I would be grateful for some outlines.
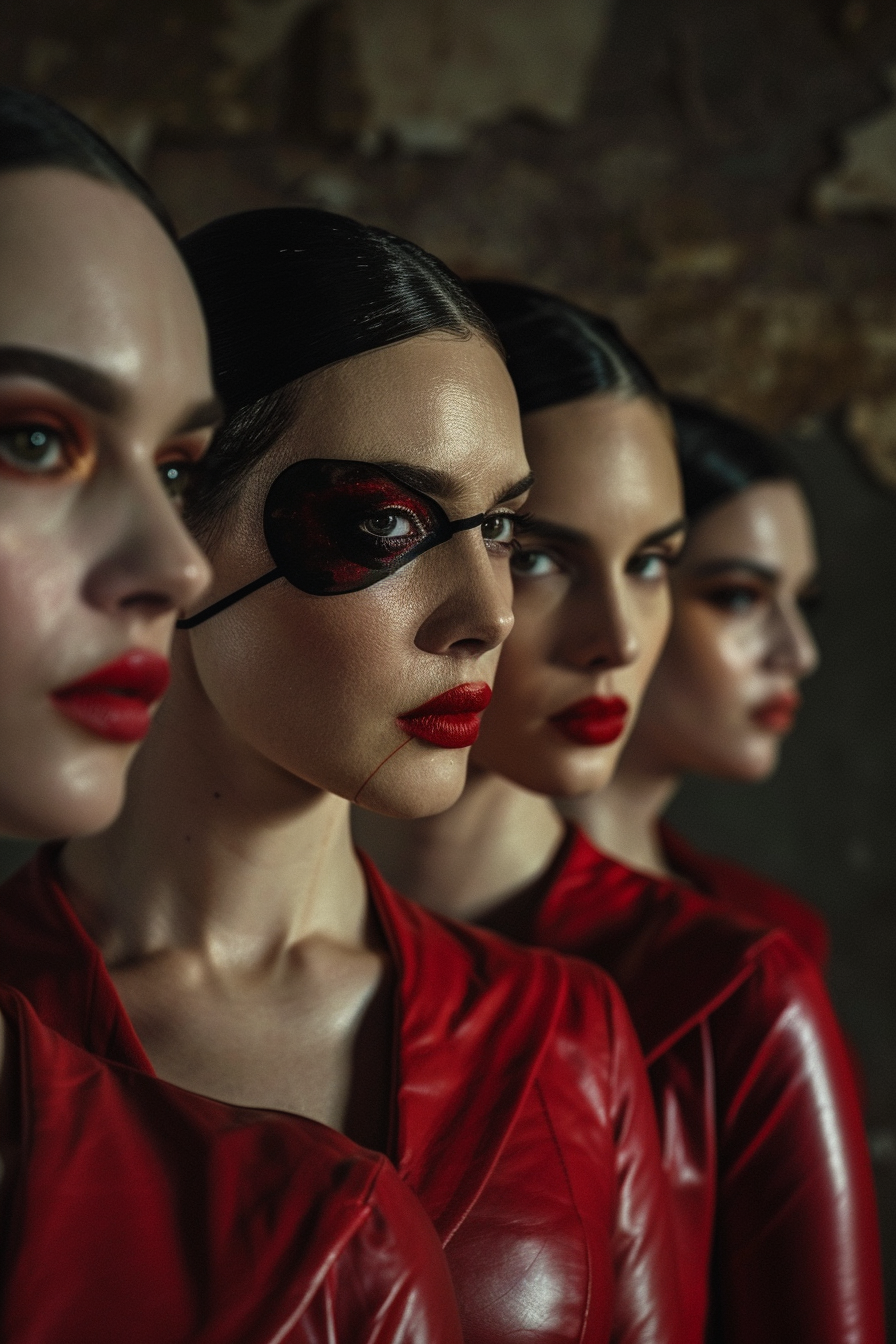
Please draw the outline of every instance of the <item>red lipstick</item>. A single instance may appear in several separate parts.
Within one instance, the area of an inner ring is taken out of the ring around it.
[[[577,744],[589,746],[607,745],[617,740],[624,731],[629,709],[628,703],[620,697],[604,697],[594,696],[580,700],[552,717],[549,721],[571,741]]]
[[[140,741],[147,733],[151,722],[149,707],[164,694],[170,679],[168,660],[155,653],[140,649],[133,649],[78,681],[52,693],[51,697],[58,710],[80,726],[110,741],[125,743]]]
[[[792,729],[795,717],[801,703],[801,697],[797,691],[781,693],[770,698],[752,712],[751,717],[758,726],[774,733],[785,734]]]
[[[440,695],[404,715],[399,716],[397,721],[402,730],[411,736],[436,746],[447,748],[463,748],[472,746],[478,737],[481,714],[489,704],[492,693],[488,684],[479,682],[459,685]]]

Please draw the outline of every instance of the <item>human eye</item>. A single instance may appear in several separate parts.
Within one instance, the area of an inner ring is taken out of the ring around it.
[[[718,609],[732,615],[747,615],[762,603],[765,597],[764,591],[758,587],[743,583],[729,583],[710,588],[703,593],[704,600]]]
[[[74,455],[70,436],[58,425],[34,419],[0,425],[0,462],[17,473],[34,476],[48,476],[62,474],[73,463]]]
[[[178,505],[182,503],[184,495],[194,480],[196,475],[197,463],[189,460],[169,460],[159,464],[157,468],[159,477],[167,495]]]
[[[366,557],[368,561],[381,561],[400,556],[413,549],[423,540],[429,530],[425,522],[410,508],[394,506],[360,513],[351,521],[346,541],[350,551]]]
[[[368,516],[361,520],[360,527],[363,532],[379,540],[404,541],[414,535],[416,530],[412,519],[407,515],[398,511],[384,510]]]
[[[484,519],[481,525],[481,533],[488,549],[500,554],[506,554],[513,548],[515,535],[516,515],[511,512],[490,514]]]
[[[534,548],[517,548],[511,556],[510,567],[515,577],[526,579],[533,579],[546,577],[560,572],[561,567],[556,558],[548,550],[541,550]]]
[[[674,557],[665,552],[640,552],[631,558],[626,568],[629,574],[641,580],[648,582],[659,582],[666,579]]]

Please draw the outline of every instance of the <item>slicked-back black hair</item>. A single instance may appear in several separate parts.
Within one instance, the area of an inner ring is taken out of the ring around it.
[[[168,213],[143,178],[100,136],[78,118],[51,100],[37,94],[0,85],[0,172],[22,168],[63,167],[127,190],[141,201],[171,237],[175,238],[175,231]]]
[[[444,264],[414,244],[385,231],[330,212],[300,207],[283,207],[239,213],[215,221],[186,237],[180,245],[206,314],[215,382],[228,416],[203,465],[203,470],[186,503],[186,518],[206,539],[229,506],[243,477],[280,436],[295,412],[295,386],[302,378],[334,363],[423,334],[441,332],[467,339],[476,332],[501,351],[494,328],[461,281]]]
[[[671,397],[668,402],[675,428],[678,455],[684,489],[686,513],[689,519],[695,519],[751,486],[766,481],[797,480],[797,474],[775,443],[758,429],[703,402],[682,397]]]
[[[641,357],[627,343],[614,323],[558,296],[524,284],[479,279],[468,286],[497,329],[507,355],[508,369],[515,385],[522,414],[563,403],[597,393],[607,393],[627,397],[643,396],[662,405],[664,398],[659,384]]]

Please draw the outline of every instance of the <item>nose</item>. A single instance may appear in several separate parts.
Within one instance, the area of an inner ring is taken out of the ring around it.
[[[106,545],[86,575],[85,596],[90,604],[109,613],[131,613],[151,618],[176,612],[196,602],[211,582],[211,567],[203,552],[187,531],[162,486],[153,464],[142,462],[117,476],[103,493],[102,504]]]
[[[512,584],[508,564],[489,554],[479,530],[456,534],[449,543],[420,558],[418,565],[426,565],[429,571],[427,577],[435,583],[434,603],[418,629],[416,640],[417,647],[427,652],[475,658],[500,646],[510,633],[513,625]]]
[[[633,664],[641,654],[640,639],[626,600],[622,577],[607,573],[598,580],[588,584],[569,607],[561,638],[561,656],[566,663],[584,671],[623,667]]]
[[[775,609],[770,664],[776,669],[784,670],[799,681],[815,671],[819,662],[819,651],[815,639],[799,606],[794,603],[786,606],[782,604]]]

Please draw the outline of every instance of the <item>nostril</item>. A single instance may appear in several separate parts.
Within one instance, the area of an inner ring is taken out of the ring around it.
[[[466,638],[460,640],[454,641],[450,646],[451,651],[462,654],[479,655],[487,651],[492,647],[489,643],[482,639],[474,638]]]
[[[121,601],[121,607],[128,609],[137,609],[155,614],[163,614],[175,610],[175,604],[169,595],[163,593],[150,591],[143,591],[127,595]]]

